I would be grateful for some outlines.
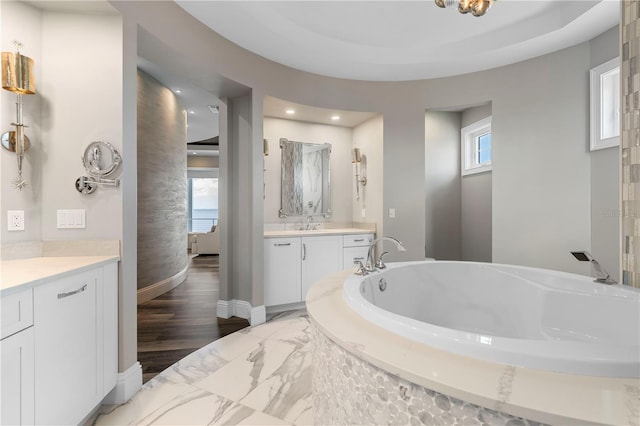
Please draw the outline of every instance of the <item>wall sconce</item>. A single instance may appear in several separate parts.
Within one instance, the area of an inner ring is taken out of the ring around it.
[[[20,54],[19,49],[23,45],[15,40],[16,52],[2,52],[2,88],[17,94],[16,109],[16,122],[11,124],[16,127],[16,131],[9,131],[4,133],[1,138],[2,146],[10,152],[15,152],[17,156],[18,168],[18,177],[12,180],[12,185],[21,191],[27,184],[22,175],[22,164],[24,153],[30,146],[30,141],[24,133],[24,127],[28,127],[23,123],[22,94],[30,95],[35,94],[35,77],[32,72],[34,60]]]
[[[356,199],[359,200],[360,198],[360,192],[359,188],[361,184],[364,191],[364,187],[367,183],[366,172],[366,157],[363,158],[359,148],[354,148],[352,151],[352,162],[355,166],[356,193]],[[359,167],[362,165],[364,167]]]

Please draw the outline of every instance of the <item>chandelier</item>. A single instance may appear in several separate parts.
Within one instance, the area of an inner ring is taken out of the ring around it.
[[[459,13],[465,14],[470,12],[472,15],[477,17],[485,14],[495,0],[435,0],[435,4],[440,7],[443,8],[451,7],[457,4]]]

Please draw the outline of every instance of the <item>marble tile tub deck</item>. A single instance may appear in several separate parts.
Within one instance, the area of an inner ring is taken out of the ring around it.
[[[119,406],[104,406],[94,425],[204,425],[209,424],[234,425],[313,425],[311,382],[311,324],[303,310],[274,317],[266,324],[242,330],[215,341],[181,360],[151,380],[127,403]]]

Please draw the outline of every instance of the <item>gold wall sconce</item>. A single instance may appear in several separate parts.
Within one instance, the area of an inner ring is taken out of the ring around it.
[[[366,172],[366,157],[367,156],[363,157],[359,148],[353,148],[352,153],[352,162],[355,166],[356,193],[356,199],[359,200],[360,198],[360,187],[362,184],[363,190],[367,183]]]
[[[27,127],[23,122],[22,94],[30,95],[35,94],[35,77],[33,73],[33,59],[20,54],[19,50],[23,45],[15,40],[16,52],[2,52],[2,88],[17,94],[16,109],[16,122],[11,124],[16,127],[16,131],[9,131],[2,134],[1,141],[2,146],[8,151],[16,153],[18,165],[18,176],[12,181],[12,185],[21,191],[27,184],[22,175],[22,164],[25,151],[29,149],[30,145],[30,141],[24,133],[24,128]]]

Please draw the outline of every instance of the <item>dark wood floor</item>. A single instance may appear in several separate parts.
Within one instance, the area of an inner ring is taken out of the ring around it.
[[[142,363],[144,383],[148,381],[163,370],[192,352],[219,338],[248,326],[248,321],[240,318],[220,319],[216,317],[216,306],[219,296],[219,278],[218,257],[196,258],[190,257],[190,268],[187,280],[176,288],[152,300],[138,306],[138,360]]]

